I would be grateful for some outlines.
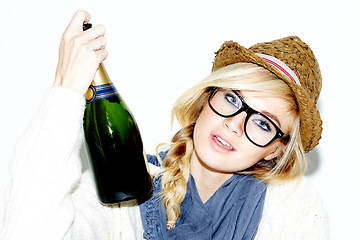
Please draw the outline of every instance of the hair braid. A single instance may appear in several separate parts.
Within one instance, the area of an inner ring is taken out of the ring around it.
[[[189,178],[190,174],[190,162],[189,160],[191,156],[193,148],[193,143],[192,139],[194,124],[183,128],[178,131],[175,135],[172,140],[171,147],[164,160],[164,166],[165,170],[162,179],[162,185],[163,193],[162,191],[163,202],[166,208],[166,213],[168,221],[167,225],[169,229],[175,227],[175,223],[180,215],[180,205],[183,201],[185,197],[187,186],[187,182]]]

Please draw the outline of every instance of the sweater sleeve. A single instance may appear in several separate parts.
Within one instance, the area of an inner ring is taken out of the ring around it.
[[[79,186],[81,175],[80,147],[83,142],[82,125],[83,114],[85,103],[83,96],[71,90],[59,87],[52,87],[47,90],[44,97],[39,110],[16,146],[15,153],[10,166],[11,184],[6,199],[6,213],[4,225],[0,235],[0,239],[109,239],[104,237],[93,234],[95,232],[109,234],[105,229],[107,221],[96,221],[95,230],[91,227],[94,223],[89,220],[89,215],[93,215],[92,218],[107,218],[108,209],[98,210],[100,204],[94,204],[93,208],[88,204],[86,211],[77,206],[79,204],[74,201],[74,194]],[[81,232],[77,226],[86,227],[92,230],[92,238],[78,236]],[[83,198],[89,198],[86,194],[82,194]],[[82,198],[76,197],[78,202]]]
[[[326,214],[323,208],[321,200],[316,190],[309,180],[305,177],[283,184],[270,184],[268,187],[263,214],[255,240],[304,240],[323,240],[328,239],[328,223]]]

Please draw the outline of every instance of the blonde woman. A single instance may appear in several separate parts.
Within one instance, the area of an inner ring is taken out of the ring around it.
[[[81,174],[81,164],[78,152],[82,139],[82,118],[85,101],[83,96],[91,82],[98,65],[107,57],[104,26],[99,25],[83,33],[82,24],[90,20],[90,14],[79,10],[74,16],[65,32],[60,46],[59,61],[54,86],[48,90],[39,111],[18,146],[12,168],[13,181],[8,197],[7,215],[0,236],[4,239],[215,239],[327,239],[327,221],[316,191],[303,175],[306,168],[306,153],[318,144],[322,132],[320,115],[316,105],[321,87],[321,76],[318,64],[311,49],[297,37],[289,37],[265,43],[259,43],[248,49],[232,41],[225,42],[216,54],[212,74],[182,95],[173,107],[173,114],[182,126],[170,143],[162,146],[157,157],[149,155],[150,169],[155,172],[153,197],[139,206],[133,201],[107,207],[99,204],[88,172]]]

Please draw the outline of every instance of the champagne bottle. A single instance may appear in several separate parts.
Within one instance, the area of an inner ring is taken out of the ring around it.
[[[104,205],[117,203],[133,199],[137,199],[140,202],[144,201],[149,198],[152,190],[152,181],[148,171],[146,157],[144,153],[142,141],[138,127],[133,116],[128,107],[115,88],[108,75],[103,64],[100,65],[95,77],[86,94],[86,107],[84,117],[84,129],[86,146],[90,168],[99,200]],[[84,24],[84,30],[92,26],[89,24]]]

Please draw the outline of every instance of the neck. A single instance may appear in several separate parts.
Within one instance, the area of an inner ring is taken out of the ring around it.
[[[193,153],[190,163],[190,170],[191,174],[195,180],[196,185],[200,198],[205,204],[209,198],[217,191],[219,187],[233,175],[233,173],[225,173],[221,172],[208,168],[203,163],[197,156],[196,153]]]

